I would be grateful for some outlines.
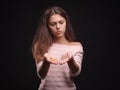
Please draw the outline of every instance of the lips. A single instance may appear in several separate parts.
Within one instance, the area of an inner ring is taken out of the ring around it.
[[[63,32],[61,31],[57,31],[57,34],[61,34]]]

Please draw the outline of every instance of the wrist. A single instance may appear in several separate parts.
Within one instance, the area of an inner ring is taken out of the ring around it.
[[[69,59],[68,63],[70,63],[74,62],[74,60],[73,56]]]

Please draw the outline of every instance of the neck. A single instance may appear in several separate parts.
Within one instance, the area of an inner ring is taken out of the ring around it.
[[[58,38],[54,39],[54,42],[58,44],[67,44],[69,41],[64,37],[60,37],[62,38]]]

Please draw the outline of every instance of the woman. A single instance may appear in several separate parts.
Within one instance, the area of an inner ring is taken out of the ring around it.
[[[33,57],[35,60],[37,71],[37,73],[41,80],[41,82],[38,90],[76,90],[76,87],[72,77],[75,77],[79,75],[80,74],[83,56],[83,48],[81,43],[79,42],[74,42],[74,34],[73,29],[68,16],[65,10],[64,11],[61,7],[53,6],[55,7],[51,7],[44,11],[44,12],[40,19],[40,23],[37,31],[33,40],[33,45],[32,49],[33,53]]]

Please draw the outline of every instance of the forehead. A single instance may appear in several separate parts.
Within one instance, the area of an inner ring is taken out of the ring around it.
[[[49,19],[49,22],[57,22],[61,20],[65,20],[65,18],[58,14],[56,14],[52,15]]]

